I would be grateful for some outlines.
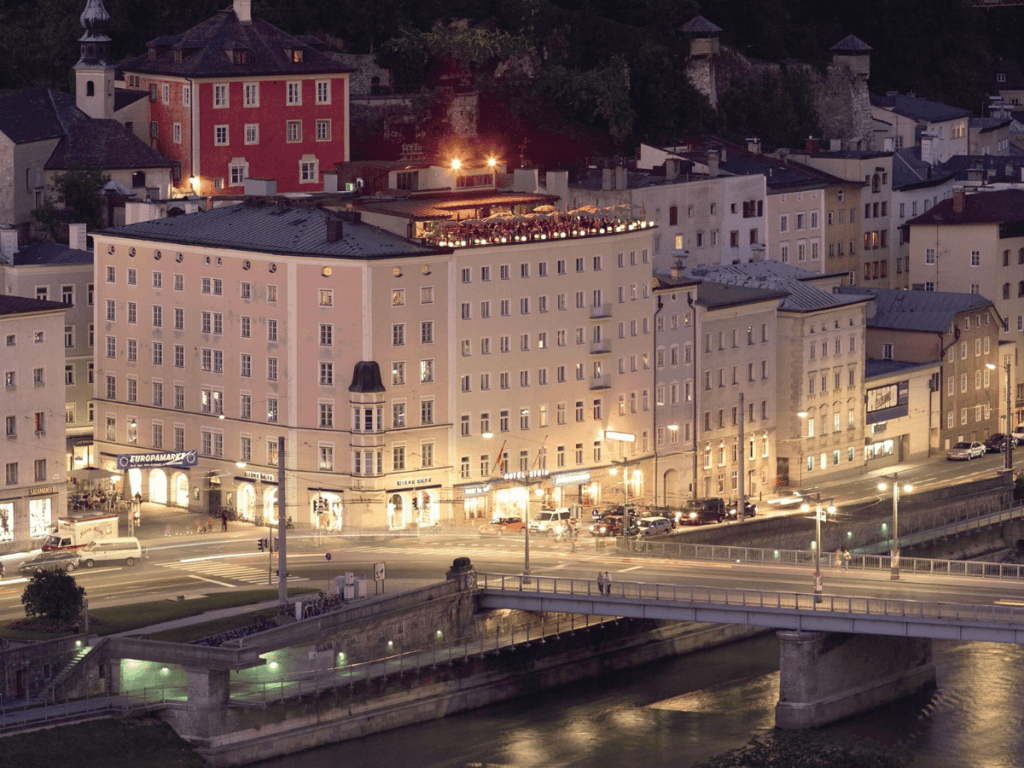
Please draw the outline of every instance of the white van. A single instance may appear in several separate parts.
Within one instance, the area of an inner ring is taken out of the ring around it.
[[[529,528],[530,532],[546,533],[553,535],[559,527],[569,523],[572,515],[570,509],[558,509],[538,512],[532,519],[529,524]]]
[[[93,567],[96,563],[123,562],[128,566],[132,566],[141,559],[142,554],[139,540],[133,536],[113,539],[97,540],[91,542],[79,550],[81,564],[88,568]]]

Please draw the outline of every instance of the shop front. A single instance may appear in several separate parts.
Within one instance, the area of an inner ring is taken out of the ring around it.
[[[442,487],[431,475],[398,479],[394,488],[387,490],[387,529],[392,530],[400,530],[415,526],[424,527],[432,526],[440,522],[440,491]]]
[[[343,492],[337,489],[317,488],[307,488],[310,495],[310,520],[313,527],[320,530],[342,531],[344,524],[344,513]]]
[[[491,495],[492,485],[487,483],[456,487],[461,492],[464,516],[466,520],[491,519]]]
[[[245,470],[242,475],[234,477],[237,489],[236,501],[238,514],[241,519],[251,522],[262,521],[261,524],[277,524],[277,474],[265,473],[254,470]]]
[[[601,508],[602,495],[600,483],[594,480],[589,470],[575,470],[555,474],[551,476],[553,499],[556,507],[564,507],[581,506],[587,508]]]

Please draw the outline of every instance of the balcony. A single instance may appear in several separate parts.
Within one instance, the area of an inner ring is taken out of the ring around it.
[[[590,319],[601,319],[610,318],[612,315],[612,307],[611,303],[603,303],[603,304],[591,307],[590,312]]]
[[[596,390],[609,389],[611,385],[611,378],[610,374],[604,374],[604,375],[590,378],[589,390]]]
[[[608,338],[603,340],[592,342],[590,346],[590,354],[594,355],[607,354],[611,352],[611,342]]]

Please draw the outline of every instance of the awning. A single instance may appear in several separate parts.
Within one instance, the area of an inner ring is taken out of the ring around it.
[[[122,473],[118,472],[114,472],[94,467],[85,467],[68,472],[68,478],[83,481],[95,481],[107,479],[114,477],[120,477]]]
[[[386,489],[386,493],[390,494],[399,493],[415,492],[421,490],[443,488],[442,484],[437,484],[414,486],[409,486],[401,488],[391,489]]]

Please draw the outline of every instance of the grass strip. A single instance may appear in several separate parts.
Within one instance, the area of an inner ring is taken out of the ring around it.
[[[90,633],[102,636],[137,630],[166,622],[196,617],[211,611],[244,606],[275,600],[278,594],[277,589],[266,589],[220,592],[189,600],[163,600],[119,606],[90,609]],[[217,627],[221,622],[239,622],[225,628],[231,629],[253,622],[260,612],[271,619],[276,612],[264,610],[245,614],[247,621],[242,621],[243,616],[235,616],[203,622],[197,622],[181,635],[196,639],[226,630],[222,628],[203,630],[198,625],[210,624]],[[0,626],[0,637],[10,640],[23,641],[37,641],[69,636],[74,632],[53,633],[10,627],[11,622],[3,622]],[[288,594],[292,597],[319,591],[309,587],[289,587]]]

